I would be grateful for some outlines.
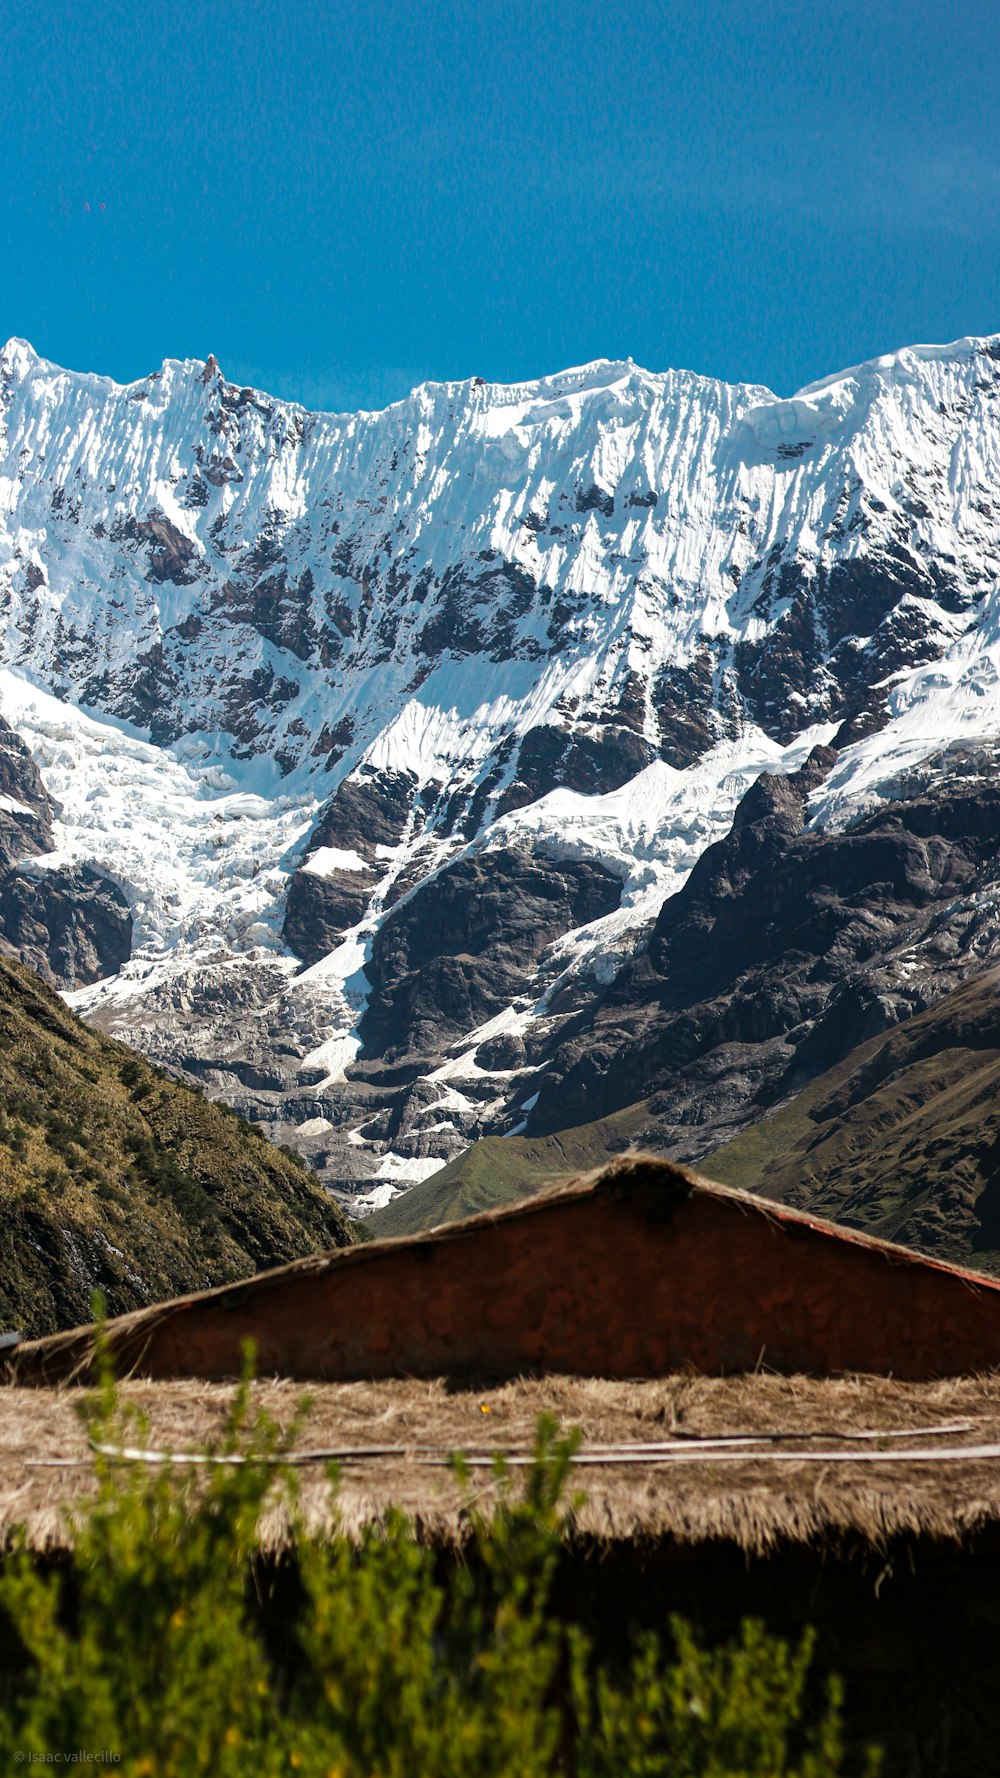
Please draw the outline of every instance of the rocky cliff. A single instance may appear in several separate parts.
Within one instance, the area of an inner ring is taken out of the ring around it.
[[[64,986],[87,1017],[250,1112],[281,1140],[293,1140],[345,1195],[372,1205],[443,1164],[479,1134],[579,1121],[651,1092],[675,1149],[695,1155],[867,1031],[917,1010],[992,946],[992,740],[1000,728],[1000,340],[903,350],[782,399],[763,389],[607,361],[524,385],[428,384],[382,414],[317,415],[227,382],[215,363],[171,362],[130,387],[57,369],[14,340],[0,356],[0,775],[0,937]],[[964,828],[945,819],[956,773]]]

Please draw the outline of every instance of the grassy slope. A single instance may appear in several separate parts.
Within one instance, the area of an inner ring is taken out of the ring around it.
[[[488,1137],[478,1142],[442,1170],[411,1189],[365,1221],[364,1228],[376,1237],[406,1235],[505,1204],[537,1191],[556,1176],[587,1170],[627,1147],[634,1133],[648,1120],[645,1102],[598,1121],[547,1137]]]
[[[797,1205],[886,1238],[996,1270],[1000,1264],[1000,983],[994,971],[969,983],[917,1018],[862,1046],[773,1114],[707,1157],[702,1168],[711,1177]]]
[[[223,1283],[298,1256],[351,1241],[350,1224],[302,1164],[273,1148],[235,1115],[169,1078],[126,1047],[88,1028],[25,966],[0,958],[0,1326],[37,1334],[88,1319],[91,1290],[100,1285],[113,1314],[190,1289]]]
[[[699,1163],[707,1176],[794,1204],[885,1238],[994,1271],[1000,1270],[1000,973],[999,969],[974,979],[921,1015],[858,1048],[786,1104]],[[365,1231],[378,1235],[401,1235],[497,1206],[535,1191],[556,1175],[597,1165],[641,1133],[650,1122],[645,1104],[593,1124],[546,1138],[488,1138],[366,1222]]]

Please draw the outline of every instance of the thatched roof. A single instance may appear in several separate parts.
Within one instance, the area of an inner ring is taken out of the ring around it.
[[[846,1545],[881,1550],[898,1538],[916,1537],[966,1546],[1000,1520],[1000,1375],[911,1384],[869,1376],[817,1379],[762,1374],[716,1379],[685,1375],[632,1383],[563,1377],[510,1381],[487,1392],[457,1390],[436,1379],[318,1385],[300,1450],[368,1453],[344,1459],[338,1509],[348,1530],[380,1516],[391,1502],[408,1510],[423,1538],[448,1546],[463,1538],[463,1495],[444,1460],[449,1452],[529,1452],[537,1415],[544,1409],[584,1431],[584,1442],[571,1482],[587,1494],[575,1530],[588,1543],[675,1551],[720,1542],[757,1555],[790,1546],[828,1551]],[[71,1510],[93,1485],[93,1458],[76,1412],[79,1389],[10,1388],[0,1390],[0,1539],[22,1524],[32,1547],[57,1551],[71,1543]],[[233,1391],[221,1383],[133,1381],[122,1385],[122,1396],[149,1416],[148,1449],[195,1452],[220,1426]],[[332,1522],[324,1463],[317,1456],[298,1469],[305,1513],[314,1526]],[[302,1392],[288,1381],[260,1381],[252,1388],[256,1402],[285,1424]],[[262,1527],[261,1544],[276,1550],[288,1540],[288,1521],[276,1510]],[[481,1504],[495,1486],[489,1466],[474,1470],[472,1485]],[[749,1434],[773,1436],[752,1448],[697,1442]]]

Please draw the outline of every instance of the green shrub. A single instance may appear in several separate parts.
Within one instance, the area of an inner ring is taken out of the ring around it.
[[[295,1561],[275,1570],[255,1555],[259,1515],[278,1491],[295,1517],[295,1476],[281,1461],[298,1428],[284,1438],[265,1416],[251,1416],[249,1387],[243,1384],[214,1455],[243,1458],[239,1464],[145,1466],[96,1457],[98,1490],[79,1513],[73,1563],[64,1571],[45,1570],[23,1549],[0,1572],[0,1630],[7,1653],[0,1680],[0,1746],[42,1754],[104,1748],[122,1756],[114,1769],[133,1778],[273,1778],[544,1778],[831,1778],[842,1769],[839,1690],[831,1685],[819,1721],[804,1724],[804,1692],[812,1642],[793,1650],[749,1622],[734,1646],[703,1651],[683,1624],[674,1622],[669,1654],[654,1636],[639,1640],[614,1672],[600,1666],[581,1628],[558,1621],[549,1604],[573,1509],[564,1494],[574,1443],[544,1419],[522,1488],[500,1471],[500,1504],[487,1516],[469,1507],[470,1539],[463,1561],[443,1565],[396,1512],[352,1541],[339,1529],[315,1536],[296,1518]],[[96,1443],[136,1444],[148,1434],[106,1381],[86,1408]]]

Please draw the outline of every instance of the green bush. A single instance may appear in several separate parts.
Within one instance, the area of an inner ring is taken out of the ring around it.
[[[256,1555],[256,1532],[263,1507],[278,1490],[295,1518],[295,1476],[281,1461],[298,1428],[284,1438],[265,1416],[253,1416],[245,1383],[213,1455],[244,1460],[196,1467],[131,1465],[97,1455],[98,1490],[78,1514],[73,1563],[64,1570],[45,1569],[24,1549],[9,1557],[0,1576],[0,1628],[6,1653],[0,1683],[0,1747],[39,1755],[105,1749],[121,1756],[113,1769],[134,1778],[273,1778],[543,1778],[831,1778],[842,1769],[839,1690],[832,1684],[818,1720],[807,1723],[804,1699],[812,1640],[793,1650],[749,1622],[734,1646],[705,1652],[684,1625],[674,1621],[669,1651],[652,1635],[635,1642],[614,1671],[600,1664],[580,1626],[559,1621],[549,1603],[573,1508],[565,1487],[575,1441],[542,1420],[533,1461],[519,1490],[501,1469],[499,1506],[487,1516],[469,1506],[470,1537],[464,1560],[443,1564],[395,1511],[353,1542],[340,1530],[313,1536],[296,1517],[295,1561],[274,1568]],[[148,1436],[106,1380],[85,1410],[96,1444],[136,1444]]]

